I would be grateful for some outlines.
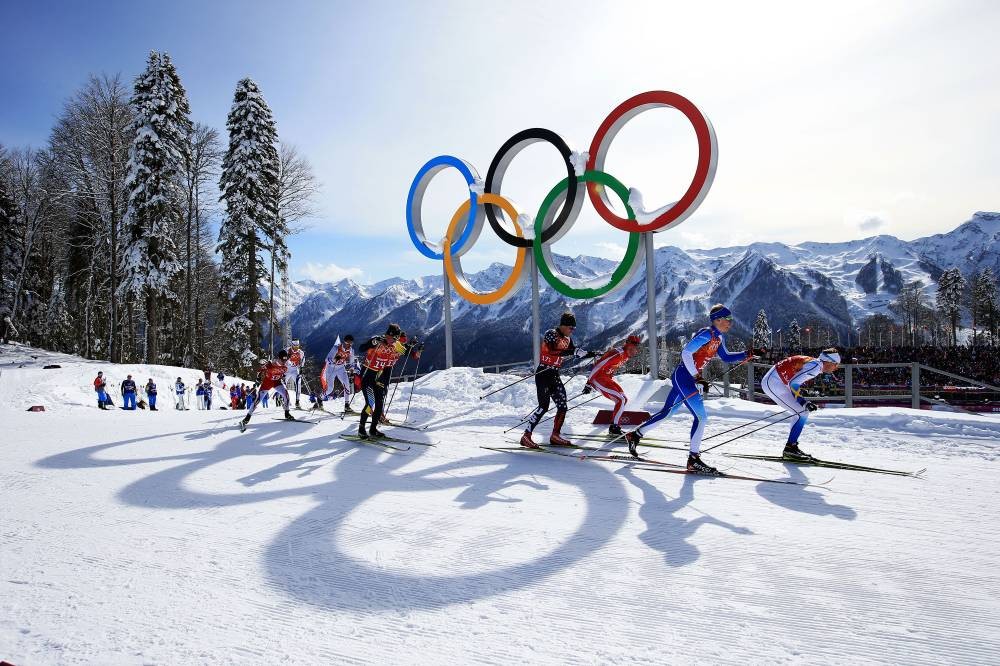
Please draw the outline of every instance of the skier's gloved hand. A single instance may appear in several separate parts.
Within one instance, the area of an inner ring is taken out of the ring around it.
[[[587,384],[583,389],[582,393],[584,394],[582,395],[587,395],[593,391],[593,387],[591,385]]]
[[[584,358],[590,355],[588,351],[581,348],[576,348],[573,353],[576,357],[580,358]]]
[[[804,406],[809,412],[813,412],[817,410],[818,406],[814,403],[811,401],[807,400],[804,404]]]
[[[701,373],[697,373],[694,378],[695,383],[701,386],[702,392],[706,395],[708,394],[710,387],[710,383],[703,377]]]

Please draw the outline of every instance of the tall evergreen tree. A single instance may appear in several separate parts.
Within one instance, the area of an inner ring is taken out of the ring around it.
[[[936,300],[939,311],[948,318],[952,329],[951,342],[952,346],[957,345],[957,331],[961,313],[961,307],[964,297],[966,282],[960,271],[957,267],[953,267],[943,272],[939,279],[936,296]]]
[[[146,69],[136,80],[132,100],[135,137],[130,150],[127,184],[129,203],[125,229],[126,245],[123,256],[121,291],[138,303],[144,303],[146,324],[146,362],[157,362],[159,355],[159,311],[166,299],[177,299],[172,282],[182,269],[174,239],[180,223],[178,177],[186,149],[186,140],[191,130],[190,109],[184,89],[168,55],[152,51],[149,56]]]
[[[220,290],[227,306],[224,327],[227,340],[226,359],[238,368],[249,370],[261,357],[261,319],[266,313],[267,303],[261,295],[260,281],[267,274],[262,252],[269,248],[276,229],[279,167],[276,126],[271,112],[255,82],[248,78],[237,83],[233,104],[227,119],[229,143],[223,162],[220,182],[221,200],[225,203],[226,213],[220,231],[217,249],[222,255]]]
[[[765,310],[761,309],[758,313],[753,329],[753,340],[752,345],[759,348],[770,347],[771,330],[767,318]]]
[[[971,304],[970,308],[973,318],[973,326],[979,325],[983,332],[983,336],[991,345],[996,343],[996,338],[998,322],[998,312],[1000,308],[998,304],[998,292],[996,278],[992,268],[986,267],[976,276],[971,288]]]
[[[793,349],[801,348],[801,328],[796,319],[793,319],[789,326],[789,334],[788,332],[789,346]]]

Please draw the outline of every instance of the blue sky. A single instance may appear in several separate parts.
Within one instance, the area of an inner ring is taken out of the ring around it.
[[[657,244],[694,248],[762,241],[844,240],[882,232],[908,238],[949,230],[978,210],[1000,210],[1000,166],[995,149],[1000,138],[1000,60],[993,45],[1000,26],[1000,2],[772,3],[621,3],[495,3],[171,2],[3,3],[0,48],[0,142],[8,146],[43,145],[63,102],[93,73],[120,73],[129,86],[151,48],[170,52],[190,97],[194,118],[223,130],[236,80],[248,75],[257,81],[274,111],[281,139],[296,145],[312,162],[323,185],[319,213],[306,232],[291,240],[293,277],[376,279],[439,273],[440,267],[413,250],[405,231],[404,204],[411,178],[422,163],[441,152],[472,161],[483,177],[496,149],[514,132],[539,125],[558,132],[577,150],[586,150],[597,126],[615,105],[641,90],[670,89],[691,99],[712,119],[720,142],[719,170],[714,186],[700,210],[680,227],[657,235]],[[641,115],[618,136],[608,160],[608,171],[643,192],[650,208],[674,200],[686,185],[696,154],[691,132],[676,112],[656,111]],[[510,167],[503,191],[531,214],[560,175],[560,163],[546,146],[532,146]],[[588,207],[556,251],[619,257],[626,236],[604,224]],[[425,215],[430,237],[439,238],[464,194],[459,176],[445,173],[429,187]],[[470,268],[512,259],[510,250],[487,232],[464,261]]]

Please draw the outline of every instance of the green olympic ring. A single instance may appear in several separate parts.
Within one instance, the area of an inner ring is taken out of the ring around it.
[[[595,278],[580,286],[572,286],[565,281],[569,278],[558,273],[551,255],[551,245],[569,229],[569,225],[564,226],[547,244],[541,241],[549,213],[558,208],[552,205],[565,199],[569,183],[569,178],[564,178],[554,186],[542,202],[535,220],[533,251],[539,272],[556,291],[565,296],[577,299],[587,299],[596,298],[612,292],[634,275],[638,266],[639,247],[641,242],[641,232],[629,231],[629,240],[624,258],[605,284],[599,284],[606,278]],[[576,177],[578,183],[592,183],[610,188],[619,198],[625,206],[629,220],[636,220],[634,212],[628,203],[629,191],[623,184],[611,175],[601,171],[592,170]]]

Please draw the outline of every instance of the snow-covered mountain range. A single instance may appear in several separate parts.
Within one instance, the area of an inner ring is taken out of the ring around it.
[[[659,333],[670,340],[704,324],[706,311],[714,302],[724,302],[734,311],[737,335],[748,332],[760,308],[766,311],[772,328],[786,327],[794,317],[801,325],[822,324],[843,337],[868,315],[885,312],[903,284],[920,279],[931,297],[941,271],[956,265],[966,276],[988,266],[1000,273],[1000,212],[979,212],[952,231],[906,242],[887,234],[839,243],[762,243],[706,250],[684,250],[668,246],[655,250]],[[442,276],[436,274],[416,279],[391,278],[367,286],[347,279],[328,285],[305,280],[294,284],[289,296],[293,334],[302,339],[312,357],[325,355],[337,335],[353,332],[357,338],[383,331],[388,322],[395,322],[428,342],[422,365],[428,369],[444,367]],[[454,362],[465,365],[513,362],[531,358],[530,289],[524,288],[511,300],[492,306],[474,306],[453,294]],[[641,268],[627,286],[610,298],[571,302],[541,282],[542,331],[565,309],[573,309],[578,319],[577,339],[584,345],[604,345],[646,326],[645,269]],[[555,256],[563,274],[584,278],[610,273],[616,265],[612,260],[588,256]],[[496,288],[509,273],[508,265],[495,264],[468,277],[477,289]]]

